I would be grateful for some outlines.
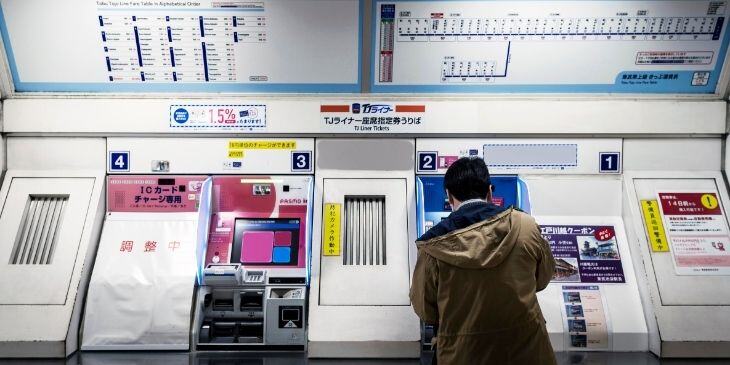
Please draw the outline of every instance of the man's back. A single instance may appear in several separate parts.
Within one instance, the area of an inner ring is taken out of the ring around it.
[[[542,237],[534,219],[525,213],[512,209],[503,210],[485,202],[468,204],[435,227],[418,242],[419,255],[411,291],[411,298],[415,311],[425,322],[440,325],[437,337],[438,357],[440,364],[554,364],[555,360],[535,293],[547,286],[554,270],[554,262],[548,245]]]

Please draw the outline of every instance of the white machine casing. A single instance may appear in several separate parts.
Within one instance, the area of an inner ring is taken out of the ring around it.
[[[104,140],[100,138],[37,138],[13,137],[8,139],[9,166],[0,193],[0,279],[0,290],[3,294],[0,304],[0,357],[28,357],[63,358],[78,350],[78,334],[85,295],[104,213]]]
[[[312,276],[309,307],[309,358],[415,358],[420,356],[420,326],[409,300],[410,280],[416,257],[415,239],[416,229],[415,214],[414,139],[318,139],[317,152],[312,250]],[[379,197],[384,205],[385,244],[381,253],[383,261],[364,259],[373,252],[364,253],[360,261],[355,258],[348,264],[343,264],[348,244],[345,231],[348,219],[356,220],[343,211],[341,222],[341,256],[324,256],[322,247],[323,204],[341,204],[342,208],[349,197]]]
[[[206,217],[200,214],[199,202],[207,198],[210,183],[202,176],[129,175],[117,176],[108,176],[107,212],[87,296],[83,325],[81,350],[188,350],[191,315],[197,269],[197,232],[199,219],[205,221]],[[157,201],[161,198],[170,197],[169,202]],[[171,199],[175,196],[181,198],[178,204]],[[144,199],[153,199],[146,203]]]
[[[624,174],[623,212],[629,238],[634,243],[631,247],[637,271],[645,278],[644,283],[640,286],[644,311],[648,322],[650,351],[662,357],[730,357],[730,278],[726,276],[694,275],[677,275],[673,261],[671,243],[668,252],[655,252],[650,246],[641,205],[641,200],[656,200],[659,192],[689,192],[694,191],[717,192],[720,205],[727,212],[730,202],[726,183],[721,172],[722,140],[709,138],[695,138],[693,139],[661,140],[643,139],[625,143],[626,170]]]
[[[632,262],[632,254],[622,221],[620,199],[622,191],[620,174],[598,174],[599,152],[622,152],[622,139],[600,138],[586,140],[565,138],[477,139],[426,139],[417,139],[417,154],[423,152],[437,152],[439,161],[444,156],[463,157],[476,150],[476,156],[484,158],[492,175],[518,175],[528,185],[531,212],[539,225],[614,226],[625,279],[625,283],[569,283],[553,281],[544,291],[538,293],[538,298],[546,323],[552,345],[555,351],[569,351],[564,322],[561,286],[566,285],[598,285],[605,302],[609,334],[608,347],[601,351],[634,352],[647,351],[647,329],[640,301],[638,283]],[[569,147],[570,153],[558,153],[551,155],[551,150],[541,148],[550,146]],[[419,171],[419,174],[444,174],[447,168],[439,162],[434,171]],[[488,151],[509,153],[496,156]]]

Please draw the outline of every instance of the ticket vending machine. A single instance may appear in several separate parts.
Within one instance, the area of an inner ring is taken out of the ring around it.
[[[82,333],[82,350],[188,350],[191,313],[197,268],[197,235],[198,223],[207,219],[210,183],[206,176],[156,175],[112,175],[107,178],[107,212],[87,296]]]
[[[556,273],[551,283],[538,296],[554,351],[599,351],[636,352],[648,350],[647,329],[639,295],[638,281],[634,271],[632,256],[623,226],[620,203],[622,188],[620,174],[600,172],[600,160],[606,152],[621,154],[622,142],[618,139],[417,139],[418,171],[424,193],[422,221],[423,228],[448,212],[430,213],[426,209],[437,209],[436,199],[428,189],[439,189],[438,185],[430,183],[447,170],[448,162],[463,156],[476,156],[484,158],[494,177],[496,203],[506,204],[514,202],[529,210],[541,226],[542,233],[550,245],[557,264]],[[433,165],[424,164],[432,158],[437,163]],[[525,189],[529,185],[529,199]]]
[[[458,158],[458,156],[436,158],[436,152],[419,152],[416,161],[417,178],[416,195],[418,237],[422,235],[432,227],[448,216],[452,211],[444,187],[444,175],[419,175],[431,171],[447,169],[450,164]],[[499,175],[501,176],[491,176],[491,183],[493,187],[492,203],[498,206],[507,207],[511,206],[529,213],[529,194],[527,186],[518,176]],[[432,339],[435,335],[433,326],[424,324],[422,330],[422,342],[424,349],[432,349]],[[430,161],[437,161],[437,164],[431,165]],[[479,157],[474,151],[472,156]]]
[[[410,305],[409,292],[411,274],[415,263],[416,251],[412,241],[416,240],[414,161],[414,141],[406,139],[318,139],[317,144],[316,183],[312,267],[312,287],[310,296],[309,357],[320,358],[371,358],[375,357],[402,358],[420,356],[420,335],[419,322]]]
[[[311,217],[312,177],[251,175],[247,176],[213,176],[212,208],[203,269],[203,280],[198,290],[194,337],[198,350],[233,349],[273,349],[302,351],[306,349],[306,303],[309,257],[309,224]]]
[[[626,144],[626,165],[623,206],[629,236],[633,242],[632,254],[641,259],[636,262],[637,270],[646,278],[641,293],[649,329],[649,349],[660,357],[730,357],[730,247],[730,231],[728,227],[727,210],[730,204],[726,181],[720,171],[723,146],[721,140],[712,138],[697,138],[689,140],[638,140]]]
[[[102,244],[104,257],[135,257],[134,265],[141,266],[148,273],[157,272],[163,277],[154,281],[135,284],[153,294],[134,297],[122,287],[120,310],[140,309],[149,323],[147,332],[131,332],[146,341],[147,349],[188,349],[192,350],[253,349],[304,350],[306,343],[306,291],[308,280],[312,180],[314,139],[301,138],[137,138],[116,137],[107,139],[107,155],[125,153],[125,173],[112,176],[108,184],[120,193],[110,192],[110,209],[118,210],[117,203],[126,210],[109,214]],[[96,321],[111,310],[94,304],[96,315],[87,308],[87,324],[94,317],[98,334],[121,332],[119,342],[129,336],[128,328],[146,326]],[[160,265],[148,265],[150,249],[155,249]],[[124,281],[111,273],[101,269],[105,281]],[[105,339],[100,334],[95,341],[90,349],[102,349]],[[130,247],[119,240],[125,236],[124,241],[134,241],[131,253],[119,251]],[[143,315],[134,310],[131,314],[142,322]],[[158,207],[159,191],[165,203]],[[171,257],[173,247],[176,255],[184,251],[186,255]],[[168,199],[185,203],[168,205]],[[152,207],[140,205],[147,198]],[[99,304],[115,305],[107,300]],[[135,347],[116,346],[121,350]],[[192,239],[194,250],[188,244]]]

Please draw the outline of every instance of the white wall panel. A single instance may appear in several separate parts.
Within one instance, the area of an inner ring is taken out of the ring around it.
[[[22,170],[96,170],[105,171],[106,143],[104,138],[56,137],[12,137],[7,139],[7,168]]]
[[[320,108],[322,104],[383,103],[414,103],[426,106],[421,125],[398,129],[399,133],[420,134],[426,135],[451,133],[460,134],[582,134],[605,135],[648,134],[721,134],[725,132],[726,103],[719,101],[581,100],[515,99],[493,99],[485,100],[463,99],[449,100],[434,98],[423,99],[403,98],[395,100],[375,99],[285,98],[258,98],[254,99],[231,98],[179,100],[175,99],[16,99],[5,101],[5,128],[8,133],[181,133],[196,133],[170,128],[170,104],[266,104],[266,128],[263,132],[281,134],[322,133],[338,133],[337,129],[325,125]],[[231,133],[231,131],[212,129],[204,133]],[[38,110],[51,110],[53,113],[44,113],[42,119],[38,117]]]

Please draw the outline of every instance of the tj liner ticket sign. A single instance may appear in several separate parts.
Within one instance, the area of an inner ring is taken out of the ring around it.
[[[711,192],[658,192],[658,197],[666,230],[668,236],[677,275],[730,275],[730,232],[724,210],[721,205],[717,191]]]
[[[616,237],[614,226],[567,226],[545,225],[540,227],[542,235],[548,242],[556,262],[556,270],[552,281],[565,282],[598,283],[626,283]]]

